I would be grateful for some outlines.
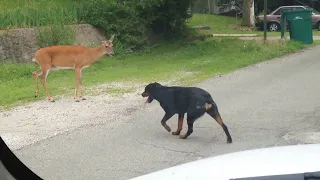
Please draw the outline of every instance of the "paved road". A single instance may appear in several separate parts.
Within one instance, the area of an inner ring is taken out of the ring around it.
[[[179,164],[215,155],[249,149],[304,143],[320,143],[320,99],[319,95],[320,89],[319,81],[320,71],[320,46],[307,51],[240,70],[228,75],[211,79],[198,85],[210,91],[218,104],[225,122],[228,126],[234,141],[233,144],[226,144],[226,138],[222,130],[213,119],[206,115],[196,122],[194,133],[186,140],[182,140],[168,133],[159,123],[164,113],[155,102],[135,114],[127,121],[120,124],[89,126],[69,132],[61,134],[16,151],[15,152],[29,167],[45,179],[84,180],[99,180],[103,179],[118,180],[123,180]],[[177,118],[175,115],[168,123],[174,130],[177,125]],[[104,119],[108,121],[107,114]]]

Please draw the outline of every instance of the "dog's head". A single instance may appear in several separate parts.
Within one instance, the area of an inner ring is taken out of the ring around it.
[[[147,101],[146,102],[146,103],[150,103],[154,100],[154,96],[157,90],[162,87],[162,85],[156,82],[152,83],[151,83],[146,86],[144,92],[142,93],[142,97],[148,97]]]

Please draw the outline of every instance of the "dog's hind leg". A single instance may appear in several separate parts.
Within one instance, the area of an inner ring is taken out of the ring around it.
[[[232,139],[227,127],[224,123],[221,117],[221,115],[220,115],[216,106],[213,106],[207,110],[207,113],[216,120],[223,129],[227,137],[227,143],[232,143]]]
[[[162,126],[169,132],[171,132],[171,128],[166,124],[166,120],[167,121],[175,114],[173,113],[166,113],[162,119],[161,122]]]
[[[193,124],[195,120],[196,120],[205,114],[206,110],[204,106],[206,102],[201,99],[197,98],[194,98],[192,99],[187,111],[187,121],[188,129],[185,135],[180,135],[179,138],[181,139],[185,139],[192,134],[193,130]]]
[[[171,133],[173,134],[171,135],[179,135],[183,127],[183,125],[184,113],[180,113],[182,114],[179,114],[178,119],[178,127],[176,131]]]
[[[193,125],[194,121],[200,117],[202,115],[193,116],[188,114],[187,117],[187,119],[188,129],[185,135],[180,135],[179,138],[181,139],[185,139],[192,134],[193,130]]]

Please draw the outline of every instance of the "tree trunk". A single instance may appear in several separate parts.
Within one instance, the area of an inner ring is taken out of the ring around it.
[[[211,12],[214,14],[218,14],[219,13],[219,9],[217,5],[217,0],[211,0],[211,4],[210,2],[211,6]]]
[[[254,0],[243,0],[243,17],[242,26],[246,26],[253,27],[254,25],[255,18],[254,17]]]

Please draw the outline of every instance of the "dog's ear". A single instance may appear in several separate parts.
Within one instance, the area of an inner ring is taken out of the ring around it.
[[[155,85],[162,85],[160,83],[156,82],[152,83]]]

